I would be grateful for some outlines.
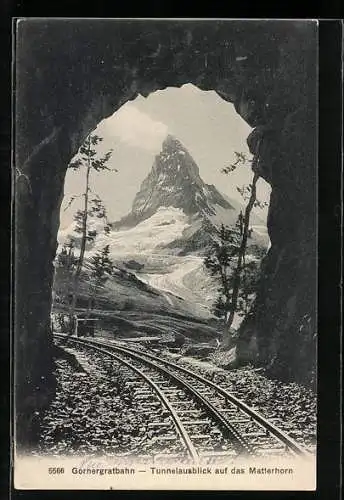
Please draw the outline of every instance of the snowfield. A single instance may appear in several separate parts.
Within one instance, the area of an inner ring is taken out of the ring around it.
[[[146,254],[148,255],[156,250],[160,246],[164,246],[181,237],[184,230],[189,227],[188,218],[181,209],[160,207],[156,213],[133,228],[125,230],[112,231],[109,236],[101,235],[97,238],[96,248],[101,248],[108,243],[110,246],[110,253],[113,258],[117,258],[121,256]]]
[[[175,258],[175,263],[170,267],[169,272],[160,274],[156,273],[148,274],[140,274],[139,277],[147,283],[163,292],[167,293],[166,299],[170,304],[174,305],[173,296],[180,298],[191,304],[201,317],[210,317],[209,289],[206,285],[208,282],[208,277],[203,266],[202,258],[197,256],[179,256]],[[197,283],[187,278],[197,273],[198,277]]]
[[[60,247],[68,241],[68,238],[75,238],[76,240],[80,239],[80,233],[75,232],[75,225],[74,221],[71,225],[64,229],[58,231],[58,235],[57,237],[58,243]],[[98,218],[88,218],[88,229],[93,231],[94,229],[99,235],[104,229],[104,223]]]
[[[109,236],[103,233],[104,225],[102,221],[96,218],[88,220],[88,226],[89,230],[96,230],[98,234],[94,247],[94,251],[101,249],[106,245],[110,245],[110,253],[113,258],[120,256],[135,254],[148,254],[159,246],[164,246],[181,237],[184,230],[190,226],[188,218],[181,209],[170,207],[160,207],[156,213],[133,228],[124,230],[112,231]],[[58,233],[58,241],[60,245],[64,244],[69,236],[71,237],[80,238],[80,235],[74,231],[74,223]]]
[[[182,237],[184,230],[195,227],[190,225],[188,216],[180,209],[172,207],[160,207],[154,215],[129,229],[111,231],[107,236],[103,231],[103,223],[98,219],[89,220],[89,229],[96,230],[98,234],[93,248],[84,253],[87,259],[108,244],[110,249],[110,256],[117,265],[122,266],[129,260],[134,260],[145,266],[139,273],[131,270],[139,279],[159,291],[170,306],[187,308],[192,314],[202,318],[208,318],[214,316],[211,312],[217,289],[217,284],[204,267],[202,257],[198,255],[178,255],[178,250],[165,249],[168,244]],[[64,243],[68,236],[81,237],[74,231],[73,225],[63,231],[59,232],[58,238],[60,246]],[[264,226],[255,226],[253,230],[260,229],[260,236],[264,238]],[[239,326],[241,319],[236,316],[234,327]],[[215,206],[217,210],[222,207]],[[219,216],[223,215],[220,210]],[[78,254],[77,248],[74,253]]]
[[[202,258],[196,255],[182,256],[174,255],[171,250],[167,251],[162,248],[182,236],[184,230],[190,226],[188,218],[181,209],[170,207],[161,207],[155,214],[131,229],[114,231],[107,235],[102,233],[103,225],[97,220],[90,221],[89,227],[98,231],[98,235],[93,249],[84,253],[88,258],[106,245],[110,245],[110,255],[115,262],[120,263],[133,259],[145,265],[143,272],[136,273],[139,279],[162,292],[167,302],[171,305],[178,304],[182,300],[190,304],[194,313],[201,317],[209,317],[212,298],[211,288],[208,288],[212,283],[204,268]],[[81,237],[71,227],[59,232],[58,240],[61,246],[66,240],[67,236]]]
[[[120,259],[125,260],[131,258],[146,265],[142,272],[136,274],[143,281],[162,292],[168,303],[172,305],[181,299],[192,304],[192,308],[202,317],[209,317],[210,313],[206,295],[202,290],[208,277],[203,267],[203,259],[198,256],[183,256],[173,255],[170,251],[165,253],[162,248],[182,236],[184,230],[190,226],[188,218],[181,209],[170,207],[161,207],[153,216],[130,229],[111,232],[109,237],[103,236],[98,238],[96,247],[100,248],[106,244],[110,244],[110,253],[113,259],[117,261]],[[185,277],[197,271],[199,279],[191,288],[185,282]]]

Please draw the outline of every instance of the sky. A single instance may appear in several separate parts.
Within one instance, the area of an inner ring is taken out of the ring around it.
[[[199,166],[200,175],[206,183],[215,185],[221,192],[238,201],[243,201],[236,188],[249,183],[252,178],[252,172],[249,167],[240,167],[229,175],[221,174],[221,169],[236,159],[234,151],[243,152],[249,155],[246,139],[251,130],[247,123],[237,114],[232,104],[225,101],[213,91],[202,91],[190,83],[179,88],[170,88],[150,94],[147,98],[140,96],[124,105],[110,117],[100,122],[94,133],[104,138],[99,149],[100,154],[112,148],[114,150],[108,167],[117,168],[118,172],[91,173],[91,188],[103,199],[111,221],[118,220],[129,212],[134,198],[142,182],[151,170],[155,156],[159,154],[163,141],[168,134],[172,134],[181,141]],[[85,182],[84,173],[67,170],[65,194],[61,210],[61,230],[71,224],[75,211],[80,205],[81,199],[76,199],[69,209],[65,209],[71,196],[82,194]],[[258,185],[258,199],[268,201],[270,193],[270,186],[260,178]],[[259,212],[262,218],[266,218],[266,210]]]

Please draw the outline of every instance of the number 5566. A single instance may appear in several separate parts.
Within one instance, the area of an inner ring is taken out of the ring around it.
[[[51,474],[63,474],[64,472],[64,468],[62,467],[51,467],[48,469],[48,473]]]

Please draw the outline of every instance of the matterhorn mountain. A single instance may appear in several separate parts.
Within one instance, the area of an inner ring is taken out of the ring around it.
[[[156,157],[150,173],[142,183],[139,191],[136,195],[130,213],[117,222],[111,224],[114,230],[124,230],[133,228],[150,218],[155,219],[160,213],[159,224],[163,215],[169,213],[168,209],[175,209],[187,217],[188,223],[181,236],[167,245],[168,248],[178,247],[183,251],[189,252],[204,249],[210,241],[215,229],[222,223],[228,226],[234,225],[237,219],[240,210],[245,209],[238,202],[230,200],[218,191],[215,186],[206,184],[199,175],[199,168],[190,154],[180,141],[171,135],[168,135],[162,145],[161,151]]]
[[[217,234],[216,230],[220,225],[235,226],[239,213],[245,209],[245,201],[241,204],[221,194],[215,186],[206,184],[200,176],[198,166],[190,154],[178,139],[169,134],[162,145],[161,152],[156,156],[150,172],[142,183],[138,192],[134,198],[131,211],[119,221],[112,223],[112,229],[108,235],[95,225],[96,221],[89,220],[90,227],[96,229],[98,234],[94,243],[86,249],[86,260],[95,252],[109,246],[110,256],[116,267],[116,275],[108,282],[109,294],[113,298],[116,310],[122,302],[126,308],[149,311],[159,311],[163,308],[192,317],[207,319],[212,318],[212,308],[218,285],[216,281],[206,270],[204,264],[204,253]],[[247,253],[253,256],[257,246],[267,248],[268,242],[266,227],[255,214],[251,219],[253,230],[249,243],[251,250]],[[70,228],[59,233],[60,245],[68,236],[79,237]],[[140,324],[134,327],[141,331],[142,323],[140,319]],[[230,182],[230,177],[224,177],[224,182]]]
[[[131,227],[153,215],[161,207],[173,207],[182,209],[185,214],[191,216],[197,214],[207,216],[216,215],[216,204],[223,209],[234,210],[233,206],[220,194],[214,186],[206,185],[199,175],[199,168],[185,147],[174,137],[169,134],[163,143],[161,152],[156,157],[152,168],[149,174],[143,182],[134,200],[130,214],[119,221],[118,226],[126,226]]]

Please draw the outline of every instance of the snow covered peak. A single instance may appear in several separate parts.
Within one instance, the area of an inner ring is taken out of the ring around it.
[[[163,143],[161,152],[157,155],[151,172],[162,181],[163,179],[165,184],[170,184],[172,188],[176,183],[180,185],[182,181],[186,183],[193,183],[201,188],[203,184],[199,174],[199,168],[187,150],[180,141],[171,135],[168,135]]]
[[[173,207],[181,210],[187,215],[213,216],[217,213],[215,207],[219,206],[224,209],[233,210],[233,206],[223,197],[215,187],[204,183],[199,174],[199,168],[190,154],[183,144],[172,135],[168,135],[162,145],[162,150],[155,158],[151,171],[143,182],[134,200],[131,213],[118,222],[114,227],[132,227],[153,215],[161,207]]]

